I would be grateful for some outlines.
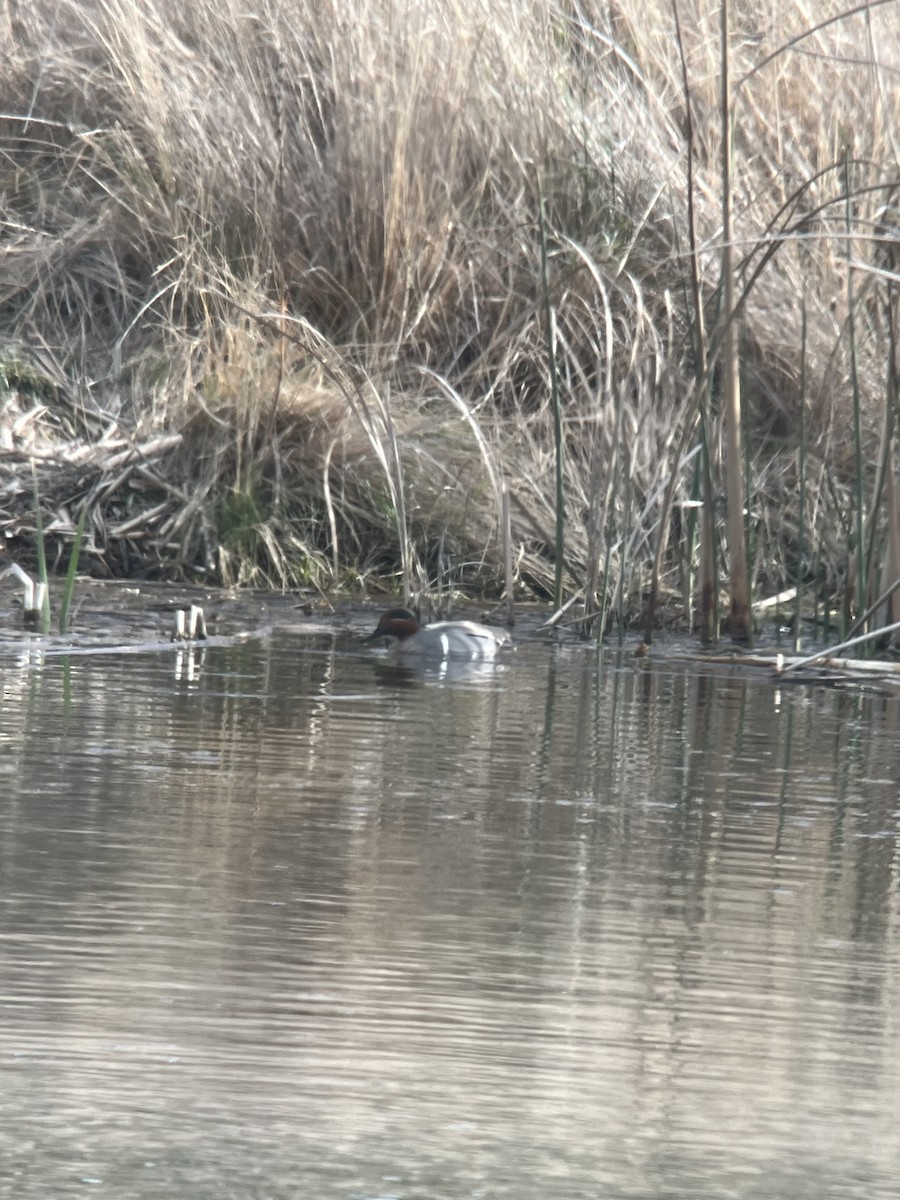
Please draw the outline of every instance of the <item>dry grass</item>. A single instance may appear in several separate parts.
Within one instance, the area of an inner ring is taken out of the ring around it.
[[[91,504],[86,549],[109,571],[202,574],[225,581],[350,586],[394,579],[416,588],[450,573],[455,581],[488,589],[501,579],[500,489],[510,488],[513,550],[523,585],[552,589],[555,509],[553,434],[537,218],[539,188],[547,202],[550,285],[566,443],[566,591],[592,585],[610,548],[608,587],[635,614],[654,555],[662,496],[672,471],[679,473],[676,502],[700,495],[694,465],[678,458],[681,428],[694,412],[683,89],[671,4],[460,0],[383,5],[369,0],[267,0],[252,13],[232,0],[35,0],[0,12],[6,54],[0,70],[0,193],[3,197],[0,371],[1,522],[9,535],[28,536],[31,456],[61,539],[71,535],[78,506]],[[874,465],[885,404],[889,307],[896,304],[899,62],[895,3],[870,6],[826,24],[842,6],[742,4],[734,44],[738,288],[749,283],[741,331],[746,414],[758,583],[775,589],[794,573],[801,297],[808,303],[807,419],[814,527],[805,542],[826,583],[847,571],[846,507],[853,470],[842,161],[852,157],[856,322],[866,447]],[[716,331],[720,232],[717,8],[679,1],[695,131],[695,203],[708,327]],[[673,540],[667,559],[673,591],[681,550]],[[773,238],[779,248],[753,278]]]

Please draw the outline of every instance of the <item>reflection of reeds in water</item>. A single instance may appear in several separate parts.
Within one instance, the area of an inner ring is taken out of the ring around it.
[[[779,591],[797,576],[797,447],[804,406],[805,547],[819,567],[806,573],[807,592],[835,594],[846,576],[848,540],[858,554],[856,592],[871,586],[872,553],[884,554],[884,517],[873,518],[871,472],[897,271],[887,255],[897,241],[891,4],[846,12],[829,0],[804,29],[797,9],[731,4],[718,40],[708,11],[680,20],[678,2],[625,0],[586,19],[569,6],[453,0],[435,13],[358,1],[351,11],[294,0],[249,19],[237,4],[36,0],[9,18],[1,85],[5,149],[0,184],[9,200],[8,345],[0,361],[8,402],[0,434],[15,450],[48,449],[37,467],[45,511],[77,500],[93,512],[88,551],[114,571],[192,572],[219,581],[305,587],[385,585],[412,593],[436,578],[438,554],[465,588],[583,596],[586,615],[617,609],[625,623],[674,603],[679,579],[699,570],[700,623],[716,634],[717,538],[732,564],[744,543],[743,518],[765,526],[765,560],[753,564],[760,590]],[[706,525],[692,545],[672,513],[700,499]],[[740,500],[739,385],[752,505]],[[27,489],[14,488],[3,506],[34,529]],[[865,496],[870,519],[848,539],[843,515],[862,513]],[[698,446],[707,458],[702,495],[692,492]],[[742,625],[743,595],[732,586],[732,627]],[[850,141],[846,187],[835,150]],[[858,413],[860,442],[842,436]]]

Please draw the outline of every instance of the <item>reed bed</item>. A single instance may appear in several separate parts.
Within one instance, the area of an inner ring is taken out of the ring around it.
[[[35,0],[0,12],[7,53],[0,68],[0,193],[3,197],[0,366],[0,521],[10,546],[34,540],[32,463],[44,511],[43,538],[61,556],[86,511],[81,560],[100,572],[200,578],[283,587],[508,590],[582,599],[584,614],[627,623],[641,616],[652,578],[671,602],[660,611],[681,620],[692,607],[699,545],[691,517],[700,503],[713,518],[707,540],[727,546],[720,355],[730,327],[738,332],[751,582],[765,592],[803,581],[812,593],[829,596],[882,560],[891,538],[884,503],[873,503],[879,461],[896,470],[898,225],[900,54],[896,3],[743,4],[730,15],[734,312],[723,312],[721,63],[718,7],[695,0],[525,1],[262,0],[252,12],[231,0]]]

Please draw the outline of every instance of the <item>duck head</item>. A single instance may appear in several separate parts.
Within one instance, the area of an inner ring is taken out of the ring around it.
[[[384,637],[393,637],[402,640],[415,634],[420,628],[420,623],[412,612],[403,608],[394,608],[383,613],[374,631],[361,640],[365,643],[372,642]]]

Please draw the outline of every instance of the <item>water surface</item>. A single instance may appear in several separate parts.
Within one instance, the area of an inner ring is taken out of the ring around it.
[[[616,657],[525,638],[508,663],[479,670],[399,673],[353,641],[357,627],[314,635],[281,630],[243,645],[213,646],[192,660],[171,650],[93,655],[2,652],[0,731],[0,1195],[31,1200],[90,1195],[149,1200],[547,1198],[896,1197],[900,1168],[900,887],[900,699],[774,683],[762,674]]]

